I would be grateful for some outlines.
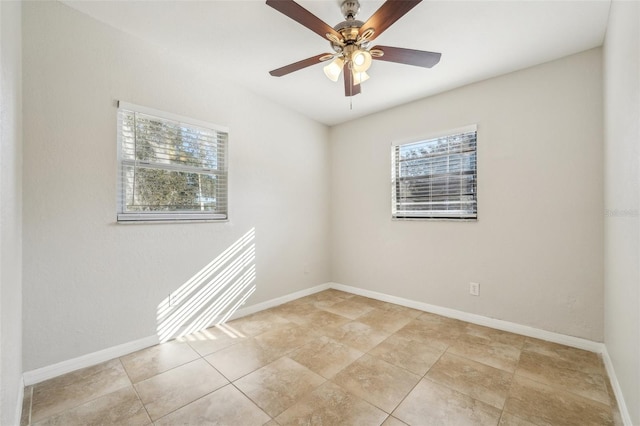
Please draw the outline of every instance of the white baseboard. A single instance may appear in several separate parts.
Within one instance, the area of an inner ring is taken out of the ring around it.
[[[623,422],[625,426],[633,426],[614,368],[605,344],[585,339],[544,330],[519,324],[438,306],[411,300],[337,283],[329,283],[329,287],[334,289],[412,308],[497,329],[544,340],[601,354],[608,375],[615,395]]]
[[[126,343],[88,354],[48,366],[25,372],[23,375],[24,385],[29,386],[68,373],[126,355],[133,352],[153,346],[159,343],[159,338],[154,335],[134,341]],[[245,308],[239,309],[231,316],[230,320],[245,316],[312,294],[325,290],[329,288],[329,284],[326,283],[253,305]]]
[[[157,344],[159,343],[158,337],[154,335],[134,341],[115,346],[48,366],[25,372],[23,375],[24,382],[26,386],[32,385],[64,374],[101,363]]]
[[[326,283],[305,289],[283,296],[263,302],[240,309],[239,309],[228,319],[231,320],[236,319],[283,304],[293,300],[313,294],[330,288],[330,283]]]
[[[527,336],[565,345],[598,353],[602,353],[604,344],[585,339],[539,329],[532,327],[457,310],[438,306],[372,291],[336,283],[329,283],[329,287],[335,289],[363,296],[408,307],[484,326]]]
[[[602,357],[604,362],[605,368],[609,377],[623,422],[625,426],[633,426],[629,412],[619,383],[614,369],[612,361],[609,355],[605,345],[603,345]]]
[[[604,344],[572,336],[565,335],[519,324],[438,306],[359,288],[331,282],[306,289],[240,309],[233,314],[230,319],[234,319],[249,315],[306,296],[331,288],[375,299],[485,326],[557,343],[602,354],[604,363],[612,385],[625,426],[633,426],[610,358]],[[92,366],[160,343],[157,336],[150,336],[145,338],[123,344],[24,373],[23,377],[24,385],[28,386],[83,368]],[[18,418],[21,414],[23,395],[23,385],[20,390]]]

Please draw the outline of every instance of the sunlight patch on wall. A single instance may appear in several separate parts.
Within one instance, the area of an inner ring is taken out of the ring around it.
[[[255,229],[254,227],[217,257],[161,302],[157,308],[157,332],[160,342],[165,342],[169,340],[199,332],[202,336],[206,336],[206,328],[223,323],[241,306],[255,290]]]

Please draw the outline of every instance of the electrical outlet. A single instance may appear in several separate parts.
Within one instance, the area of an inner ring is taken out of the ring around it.
[[[475,296],[479,296],[480,288],[480,284],[475,282],[470,282],[470,285],[469,290],[470,294]]]

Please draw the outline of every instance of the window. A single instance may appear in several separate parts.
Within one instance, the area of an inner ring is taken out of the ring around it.
[[[136,221],[181,220],[218,220],[227,218],[227,153],[228,131],[222,127],[130,104],[120,102],[118,110],[118,151],[119,169],[117,218],[119,222]]]
[[[392,147],[392,217],[399,219],[477,219],[477,189],[476,145],[477,134],[476,125],[451,132],[442,136],[410,143],[396,144]]]

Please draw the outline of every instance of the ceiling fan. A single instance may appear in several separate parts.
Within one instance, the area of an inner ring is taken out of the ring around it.
[[[439,62],[441,53],[378,45],[372,47],[371,42],[393,24],[423,0],[388,0],[365,22],[354,19],[361,8],[358,0],[344,0],[340,8],[346,20],[332,27],[292,0],[267,0],[266,4],[311,30],[329,41],[335,53],[321,54],[269,71],[272,76],[280,77],[318,63],[331,61],[324,69],[325,75],[335,83],[344,69],[345,97],[361,94],[361,83],[369,78],[367,71],[374,59],[430,68]]]

